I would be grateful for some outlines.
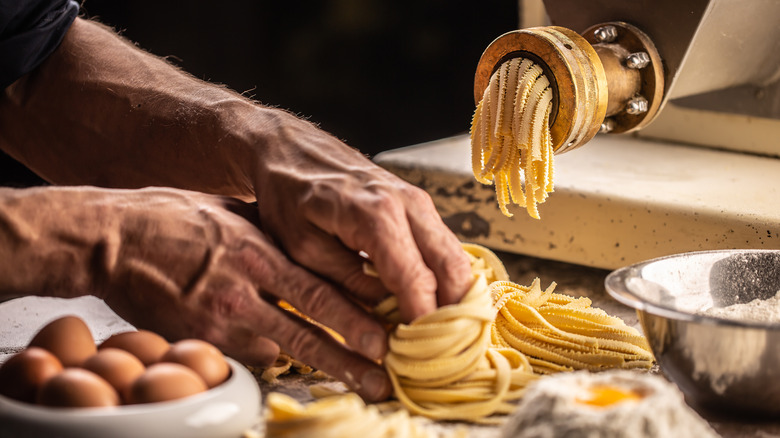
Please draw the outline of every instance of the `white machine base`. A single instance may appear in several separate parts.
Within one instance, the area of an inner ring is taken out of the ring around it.
[[[523,208],[511,207],[513,218],[503,216],[497,206],[493,186],[482,186],[472,176],[469,137],[464,135],[381,153],[374,160],[380,165],[429,192],[445,222],[464,240],[482,244],[495,249],[600,268],[613,269],[651,258],[681,252],[729,248],[780,249],[780,159],[638,139],[623,135],[599,135],[583,147],[555,157],[555,190],[539,208],[541,220],[530,219]]]

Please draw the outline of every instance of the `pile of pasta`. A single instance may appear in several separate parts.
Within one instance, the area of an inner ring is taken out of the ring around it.
[[[513,216],[507,207],[510,201],[525,208],[531,217],[540,219],[537,204],[544,202],[553,188],[553,153],[549,122],[553,101],[553,94],[550,84],[541,67],[528,59],[514,58],[503,63],[492,76],[474,113],[471,129],[472,167],[475,178],[483,184],[494,184],[499,207],[506,216]]]
[[[443,307],[408,324],[399,323],[396,299],[390,297],[376,308],[377,313],[387,320],[396,324],[389,336],[389,352],[384,363],[394,387],[394,395],[405,409],[414,414],[437,420],[455,420],[479,423],[500,423],[512,410],[528,384],[550,373],[577,370],[597,371],[614,368],[651,368],[654,359],[646,339],[635,329],[600,309],[592,307],[590,300],[554,293],[554,283],[543,291],[537,278],[529,287],[512,283],[498,257],[486,248],[471,244],[462,244],[471,259],[474,284],[460,303]],[[269,410],[278,414],[268,418],[278,427],[284,420],[285,404],[275,405],[269,397]],[[328,402],[331,408],[339,403],[337,398]],[[306,408],[301,407],[299,413],[307,413]]]
[[[468,431],[462,427],[446,430],[436,430],[419,417],[412,417],[406,410],[397,409],[388,413],[381,411],[377,405],[366,405],[358,395],[351,393],[327,397],[304,406],[292,397],[279,393],[270,393],[266,399],[267,409],[265,438],[308,438],[312,437],[325,438],[394,438],[398,437],[417,438],[468,438]]]
[[[475,422],[494,422],[493,415],[510,413],[514,406],[512,402],[522,397],[523,390],[527,384],[545,374],[582,369],[596,371],[613,368],[651,368],[654,359],[646,339],[635,329],[600,309],[592,307],[589,298],[575,298],[553,292],[555,283],[543,291],[537,278],[529,287],[511,283],[501,262],[492,252],[478,245],[464,244],[464,248],[471,258],[475,282],[460,304],[444,307],[409,324],[398,324],[390,336],[390,350],[384,362],[394,386],[395,395],[404,406],[413,413],[440,420],[459,420]]]

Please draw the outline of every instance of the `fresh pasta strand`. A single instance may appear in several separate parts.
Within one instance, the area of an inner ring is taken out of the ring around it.
[[[491,78],[481,100],[478,104],[472,119],[471,135],[472,169],[475,178],[482,184],[495,184],[497,201],[502,213],[509,217],[513,216],[507,207],[510,201],[525,208],[531,217],[539,219],[537,204],[544,202],[554,187],[552,181],[553,152],[549,124],[552,102],[552,89],[540,66],[527,59],[514,58],[503,63]]]

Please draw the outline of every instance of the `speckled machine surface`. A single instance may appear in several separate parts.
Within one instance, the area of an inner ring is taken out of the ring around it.
[[[0,326],[2,330],[0,337],[0,362],[10,354],[21,349],[43,323],[63,314],[76,314],[84,318],[97,340],[105,339],[109,335],[132,327],[113,313],[99,300],[89,297],[72,300],[66,300],[28,298],[0,304]],[[512,279],[520,284],[528,284],[536,277],[540,278],[544,287],[554,280],[558,284],[556,292],[577,296],[588,296],[596,306],[623,318],[627,324],[638,327],[638,319],[633,311],[613,300],[605,293],[603,283],[608,271],[512,254],[499,253]],[[727,419],[721,414],[706,414],[714,428],[724,437],[757,438],[780,437],[780,421],[769,422],[744,419]],[[263,392],[282,391],[302,401],[309,400],[308,385],[322,381],[293,376],[280,378],[279,382],[274,384],[260,383]],[[469,425],[470,436],[477,438],[490,438],[499,436],[499,429],[495,427]],[[437,427],[448,428],[457,427],[457,424],[441,424]],[[263,428],[260,422],[256,431],[261,432]]]
[[[542,220],[531,219],[521,208],[510,208],[516,215],[507,219],[497,208],[494,188],[477,183],[472,175],[469,136],[458,136],[382,153],[375,158],[376,163],[429,192],[445,222],[463,239],[501,250],[589,266],[612,269],[660,256],[697,250],[735,248],[778,249],[780,245],[780,160],[776,159],[655,141],[641,140],[625,135],[597,135],[588,145],[555,157],[555,190],[539,209]]]

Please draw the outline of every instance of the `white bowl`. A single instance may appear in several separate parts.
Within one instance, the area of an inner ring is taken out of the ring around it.
[[[130,405],[108,408],[54,408],[28,404],[0,396],[0,437],[46,437],[113,438],[134,437],[199,438],[240,437],[242,433],[256,425],[259,417],[261,402],[260,390],[252,374],[243,366],[234,360],[227,358],[232,370],[231,376],[222,384],[205,392],[181,399],[167,402]]]

